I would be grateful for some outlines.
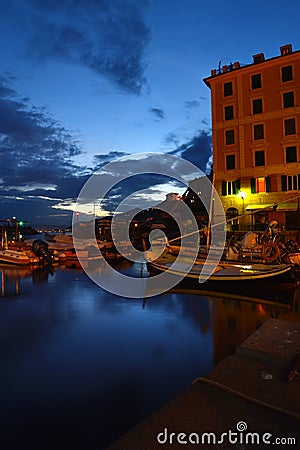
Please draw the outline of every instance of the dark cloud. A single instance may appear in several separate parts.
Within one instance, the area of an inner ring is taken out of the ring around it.
[[[124,202],[120,210],[123,212],[133,209],[139,208],[140,209],[146,209],[150,207],[154,207],[160,201],[152,199],[154,194],[159,194],[160,192],[158,188],[154,189],[153,187],[163,184],[171,183],[170,186],[170,192],[179,188],[181,188],[185,185],[170,177],[153,173],[147,173],[146,170],[144,174],[138,175],[134,175],[125,179],[112,188],[101,202],[101,207],[107,211],[115,211],[118,206],[121,202]]]
[[[186,109],[191,110],[197,108],[199,105],[200,107],[201,102],[198,100],[188,100],[190,101],[186,101],[185,104]],[[201,96],[200,98],[199,96],[200,100],[205,101],[206,99],[206,98]]]
[[[178,135],[174,132],[169,132],[165,138],[165,142],[168,146],[168,144],[173,144],[177,147],[178,147],[180,143],[180,139]]]
[[[0,98],[3,98],[10,97],[15,94],[15,91],[2,85],[0,85]],[[1,84],[1,80],[0,78],[0,82]]]
[[[21,12],[18,0],[14,0],[15,10],[11,5],[10,14],[21,21],[27,35],[32,37],[27,41],[29,54],[39,60],[52,59],[59,59],[88,67],[98,74],[104,76],[131,93],[139,94],[146,81],[144,74],[146,64],[144,56],[145,48],[150,38],[150,32],[144,22],[142,14],[147,5],[148,1],[118,0],[73,0],[65,1],[49,0],[45,1],[35,0],[24,0]]]
[[[95,167],[94,165],[93,170],[97,170],[99,169],[109,162],[110,162],[118,158],[128,155],[128,153],[117,151],[110,151],[109,153],[105,154],[100,154],[94,155]]]
[[[118,205],[122,202],[121,211],[139,208],[144,209],[158,204],[157,195],[153,199],[153,194],[159,192],[159,184],[168,185],[171,192],[177,191],[179,187],[184,189],[187,185],[187,181],[194,178],[199,175],[199,171],[192,168],[181,158],[174,159],[168,154],[160,154],[154,153],[145,155],[141,157],[134,154],[120,160],[113,162],[99,171],[93,178],[87,189],[82,193],[79,201],[88,205],[101,201],[101,207],[107,211],[115,211]],[[99,199],[99,195],[105,199]]]
[[[162,109],[153,107],[154,108],[150,108],[150,111],[159,121],[165,119],[165,114],[163,110]]]
[[[71,132],[55,121],[45,109],[40,110],[30,107],[29,103],[24,102],[10,86],[5,77],[0,77],[0,156],[1,160],[0,171],[0,188],[2,213],[13,214],[17,205],[20,212],[26,204],[27,214],[33,215],[35,208],[28,209],[28,203],[33,203],[35,198],[41,207],[41,196],[48,197],[47,207],[57,201],[57,197],[72,197],[77,195],[84,180],[83,169],[74,163],[74,156],[81,155],[81,149],[77,139]],[[53,202],[49,201],[53,196]]]
[[[200,104],[200,102],[196,100],[191,100],[193,101],[186,101],[185,103],[185,107],[188,109],[192,109],[197,108]]]
[[[201,101],[206,101],[206,98],[201,96],[201,97],[198,98],[201,100],[189,100],[184,103],[187,113],[187,114],[186,118],[189,119],[191,118],[191,114],[195,111],[196,111],[199,106],[201,105]]]
[[[208,164],[211,157],[212,152],[211,147],[212,143],[212,139],[211,134],[203,130],[199,131],[197,135],[191,138],[188,142],[177,147],[174,151],[169,153],[181,157],[189,161],[206,173]],[[175,142],[176,136],[175,134],[172,141],[169,142]]]

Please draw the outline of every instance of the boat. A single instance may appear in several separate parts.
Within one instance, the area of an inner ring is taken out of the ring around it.
[[[274,264],[259,262],[247,262],[219,261],[212,269],[210,276],[202,275],[202,270],[208,263],[203,259],[198,258],[194,261],[187,257],[177,258],[165,251],[155,260],[155,249],[147,252],[146,258],[149,274],[152,275],[164,273],[173,278],[176,286],[176,279],[179,280],[177,284],[182,283],[190,288],[219,290],[224,288],[228,291],[240,290],[241,293],[246,288],[253,289],[253,281],[256,288],[259,284],[265,287],[273,286],[278,284],[292,286],[296,287],[299,283],[299,274],[295,270],[293,264],[279,263]]]
[[[49,242],[61,243],[65,245],[72,246],[73,246],[73,239],[72,235],[68,235],[63,234],[59,235],[55,235],[53,240]]]
[[[213,271],[209,278],[209,281],[219,282],[220,281],[224,282],[231,281],[239,282],[244,281],[250,281],[277,277],[290,271],[294,267],[290,264],[274,264],[270,265],[261,263],[243,264],[222,262],[217,264],[216,268]],[[172,268],[173,262],[152,261],[147,263],[159,272],[167,272],[171,274],[180,276],[184,275],[189,278],[201,280],[201,272],[205,262],[196,261],[192,268],[186,273],[186,269],[188,268],[188,264],[180,263],[176,263],[176,267]]]
[[[3,249],[5,250],[0,250],[0,264],[11,264],[23,266],[25,265],[29,265],[32,263],[32,259],[28,256],[26,252],[13,250]]]

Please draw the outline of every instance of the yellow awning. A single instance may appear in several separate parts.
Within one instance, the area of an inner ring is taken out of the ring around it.
[[[257,210],[266,209],[270,208],[269,209],[273,207],[273,204],[251,204],[246,207],[246,210]]]
[[[298,207],[298,203],[279,203],[276,209],[278,211],[297,211]]]

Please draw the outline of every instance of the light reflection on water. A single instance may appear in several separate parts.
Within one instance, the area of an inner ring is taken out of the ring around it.
[[[12,448],[13,443],[43,444],[40,448],[52,447],[57,440],[68,449],[73,441],[77,448],[103,448],[119,435],[189,386],[193,379],[210,371],[217,362],[234,352],[237,346],[261,324],[270,317],[300,321],[300,313],[295,305],[265,304],[233,300],[228,294],[224,297],[178,290],[146,300],[117,297],[103,290],[92,282],[82,270],[57,268],[52,274],[44,269],[30,269],[1,268],[0,328],[1,383],[0,398],[1,441],[8,439]],[[118,269],[137,274],[141,267],[122,267]]]

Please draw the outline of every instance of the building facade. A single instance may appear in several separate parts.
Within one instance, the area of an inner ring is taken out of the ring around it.
[[[300,191],[300,51],[294,51],[289,43],[280,48],[280,55],[266,60],[263,53],[254,55],[252,64],[241,66],[238,61],[212,70],[211,75],[203,80],[211,91],[213,159],[214,184],[223,203],[227,219],[232,219],[232,223],[259,230],[267,222],[274,220],[288,229],[300,229],[299,197]],[[237,216],[243,216],[238,219],[233,218]]]

